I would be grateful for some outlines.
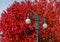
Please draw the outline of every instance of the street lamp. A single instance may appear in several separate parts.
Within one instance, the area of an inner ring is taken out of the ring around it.
[[[39,30],[40,26],[39,28],[39,22],[40,22],[38,14],[35,14],[34,20],[36,25],[35,29],[36,35],[36,42],[38,42],[38,34]],[[26,24],[30,24],[31,22],[30,18],[30,14],[27,15]],[[44,19],[44,21],[43,28],[47,28],[48,27],[46,23],[46,19]]]
[[[46,19],[44,17],[44,21],[43,28],[47,28],[48,26],[46,22]]]

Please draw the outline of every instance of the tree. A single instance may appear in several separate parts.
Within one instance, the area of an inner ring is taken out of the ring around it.
[[[3,30],[3,34],[2,37],[5,37],[5,41],[3,42],[36,42],[36,39],[35,34],[36,36],[35,29],[35,24],[33,20],[30,22],[33,22],[27,25],[25,22],[26,18],[27,18],[27,14],[29,13],[33,14],[31,13],[32,11],[35,15],[36,13],[37,12],[41,19],[40,25],[38,26],[40,26],[39,37],[39,42],[41,41],[42,42],[52,42],[50,41],[55,42],[60,42],[60,28],[59,30],[60,26],[60,21],[59,23],[60,19],[59,21],[60,17],[59,7],[60,7],[59,5],[60,3],[57,3],[58,2],[52,1],[52,2],[48,3],[47,2],[46,0],[45,1],[43,0],[44,1],[39,2],[41,1],[37,2],[38,1],[32,2],[28,1],[24,2],[19,3],[21,2],[16,2],[16,1],[8,8],[7,9],[7,10],[2,13],[2,16],[0,22],[0,27],[2,32]],[[43,18],[46,18],[46,21],[48,25],[48,28],[44,29],[43,30],[42,24],[43,26]],[[54,6],[51,4],[54,4],[53,2],[56,2],[54,3],[56,4]],[[31,18],[32,20],[32,15]]]

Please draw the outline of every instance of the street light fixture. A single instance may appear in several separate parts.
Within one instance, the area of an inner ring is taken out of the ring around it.
[[[40,29],[39,24],[39,20],[40,22],[38,14],[35,14],[34,20],[36,25],[35,29],[36,35],[36,42],[38,42],[38,37],[39,27]],[[30,24],[31,22],[30,18],[30,14],[27,15],[26,24]],[[48,26],[46,22],[46,19],[44,19],[44,21],[43,28],[47,28]]]

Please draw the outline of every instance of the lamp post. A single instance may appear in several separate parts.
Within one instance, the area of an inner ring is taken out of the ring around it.
[[[39,30],[40,26],[39,28],[39,22],[40,22],[38,14],[35,14],[35,17],[33,19],[35,22],[36,26],[35,26],[36,38],[36,42],[38,42],[38,35],[39,37],[38,33],[40,29]],[[26,20],[26,24],[30,24],[31,22],[30,18],[30,14],[29,13]],[[44,19],[44,21],[43,28],[47,28],[48,27],[46,23],[46,19]]]
[[[35,26],[36,37],[36,42],[38,42],[38,38],[39,26],[39,21],[38,14],[36,14],[35,19],[36,28]]]

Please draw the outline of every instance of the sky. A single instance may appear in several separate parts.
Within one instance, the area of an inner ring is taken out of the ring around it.
[[[2,10],[6,10],[15,0],[4,0],[0,0],[0,14],[4,11]],[[19,2],[23,0],[16,0],[17,1]]]

